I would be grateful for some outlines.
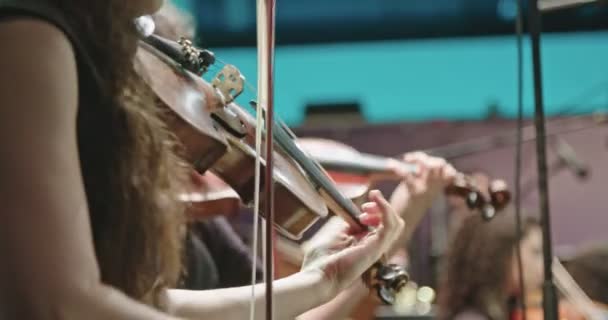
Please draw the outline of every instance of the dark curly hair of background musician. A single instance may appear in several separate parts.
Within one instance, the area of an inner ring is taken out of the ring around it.
[[[473,215],[467,218],[455,235],[449,248],[439,291],[439,319],[486,319],[499,320],[508,319],[511,309],[520,296],[519,279],[517,270],[516,247],[520,243],[525,272],[526,290],[538,288],[542,280],[542,239],[538,222],[532,218],[523,220],[521,238],[515,231],[515,218],[513,212],[505,212],[486,222],[480,215]]]
[[[595,302],[608,305],[608,242],[602,242],[587,246],[574,256],[568,259],[564,262],[564,266],[584,292]]]

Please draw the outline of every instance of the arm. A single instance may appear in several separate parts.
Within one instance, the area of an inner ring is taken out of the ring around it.
[[[293,319],[299,315],[328,301],[360,280],[361,275],[389,249],[402,231],[404,223],[378,191],[372,191],[369,198],[374,202],[368,202],[362,206],[363,213],[360,218],[363,224],[375,226],[376,232],[357,234],[342,234],[315,245],[306,255],[301,271],[285,278],[274,281],[275,310],[277,319]],[[250,287],[235,288],[198,292],[183,290],[169,290],[168,301],[172,313],[185,317],[204,316],[204,319],[243,319],[249,315],[249,300],[251,291]],[[257,284],[255,298],[256,320],[264,316],[264,284]]]
[[[0,192],[3,196],[0,230],[0,256],[2,260],[0,276],[0,303],[7,318],[37,319],[174,319],[130,299],[114,289],[102,284],[93,246],[87,204],[80,171],[76,132],[77,98],[77,73],[72,49],[64,35],[49,24],[35,20],[24,19],[0,24],[0,42],[11,44],[0,51],[0,141]],[[275,283],[278,306],[290,306],[279,317],[295,316],[330,299],[319,288],[329,288],[330,296],[349,286],[390,248],[403,228],[403,223],[379,192],[371,192],[370,196],[374,202],[365,205],[366,220],[379,222],[376,233],[355,235],[361,240],[336,252],[314,256],[303,272]],[[203,292],[168,290],[166,297],[170,310],[181,316],[210,319],[239,319],[248,313],[249,287]],[[260,285],[256,301],[259,313],[263,302]],[[44,52],[44,59],[39,59],[40,52]],[[299,301],[291,309],[292,301]]]
[[[298,320],[313,320],[346,319],[352,312],[356,308],[360,305],[364,298],[369,296],[369,290],[361,281],[357,281],[350,287],[342,292],[328,303],[311,310],[297,317]]]
[[[3,207],[0,211],[0,259],[2,263],[0,275],[0,304],[5,314],[0,314],[0,318],[24,319],[171,319],[166,316],[132,300],[117,291],[102,284],[93,248],[87,204],[80,174],[76,137],[77,79],[75,60],[71,46],[64,35],[55,27],[37,20],[21,19],[0,23],[0,43],[8,44],[0,50],[0,157],[0,191]]]
[[[419,171],[415,174],[396,172],[403,176],[403,181],[398,186],[392,194],[390,198],[390,202],[393,207],[407,222],[405,229],[400,239],[396,244],[402,244],[408,242],[419,224],[437,197],[444,189],[447,185],[453,181],[457,171],[448,163],[443,159],[429,156],[420,152],[414,152],[404,155],[403,161],[418,165]]]
[[[251,286],[204,291],[174,290],[168,290],[171,312],[182,317],[192,319],[218,320],[231,319],[248,319],[250,310]],[[295,319],[296,316],[328,301],[332,296],[332,290],[327,284],[327,280],[322,272],[314,271],[304,271],[273,282],[273,301],[276,319]],[[255,319],[264,319],[265,311],[265,284],[257,284],[255,290]]]
[[[411,153],[404,156],[404,161],[417,164],[421,170],[416,176],[409,173],[396,173],[403,176],[403,182],[395,189],[389,201],[394,210],[402,216],[407,223],[399,238],[389,253],[391,263],[405,265],[407,261],[407,253],[404,247],[439,193],[453,178],[455,170],[442,159],[431,157],[421,153]],[[358,282],[342,292],[333,300],[298,317],[299,320],[318,319],[343,319],[349,316],[354,309],[358,307],[365,298],[369,296],[369,291],[362,283]]]

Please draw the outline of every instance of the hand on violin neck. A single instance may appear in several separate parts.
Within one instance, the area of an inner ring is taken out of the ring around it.
[[[412,196],[436,196],[448,185],[455,179],[457,172],[445,159],[430,156],[422,152],[407,153],[403,157],[403,161],[416,166],[417,170],[413,173],[402,175],[403,181],[406,185]]]
[[[405,224],[378,190],[374,190],[369,193],[370,201],[362,206],[363,214],[360,221],[365,225],[374,226],[373,231],[361,231],[347,226],[340,235],[325,235],[325,239],[317,242],[307,250],[303,265],[302,271],[319,270],[323,272],[332,295],[336,295],[356,281],[361,279],[361,275],[365,272],[387,252],[393,246],[403,230]]]
[[[433,157],[421,152],[406,153],[403,157],[403,161],[416,166],[417,170],[414,172],[408,171],[400,172],[397,166],[395,172],[402,177],[402,183],[396,188],[391,197],[391,203],[401,215],[405,217],[407,211],[413,207],[418,207],[422,210],[426,211],[433,201],[447,186],[453,182],[457,175],[457,171],[447,162],[441,158]]]
[[[390,199],[390,202],[394,209],[407,221],[407,225],[403,233],[400,238],[399,245],[403,245],[407,242],[422,219],[431,206],[433,202],[444,190],[449,185],[456,179],[458,172],[447,162],[441,158],[433,157],[421,152],[412,152],[404,155],[402,159],[405,162],[416,166],[417,170],[414,172],[408,171],[400,172],[396,169],[396,173],[402,177],[402,181],[393,192]],[[396,246],[393,250],[398,250]]]

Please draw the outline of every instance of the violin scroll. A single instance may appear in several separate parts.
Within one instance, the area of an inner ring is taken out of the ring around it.
[[[178,43],[181,47],[181,51],[183,55],[183,59],[179,59],[183,67],[192,72],[198,75],[202,75],[206,72],[210,65],[215,64],[215,56],[211,51],[200,49],[194,46],[190,40],[182,37],[178,41]]]
[[[446,188],[446,193],[460,196],[464,198],[469,209],[474,210],[479,210],[481,213],[483,218],[489,220],[493,218],[496,214],[507,206],[511,199],[511,195],[505,182],[501,180],[495,180],[491,182],[487,190],[481,190],[475,181],[461,174],[454,182],[454,183]]]

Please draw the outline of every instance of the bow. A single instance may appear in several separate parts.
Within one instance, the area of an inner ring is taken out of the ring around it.
[[[273,236],[274,208],[273,169],[273,149],[274,97],[274,56],[275,34],[275,0],[257,0],[257,10],[256,15],[257,33],[258,71],[258,101],[256,109],[256,155],[262,155],[262,130],[265,129],[265,170],[264,175],[265,187],[264,191],[265,229],[263,233],[264,242],[264,264],[266,308],[266,319],[273,320],[273,301],[272,297],[273,285]],[[259,219],[260,201],[260,156],[257,156],[255,166],[254,215],[254,250],[257,250],[257,223]],[[250,318],[253,319],[255,313],[253,299],[255,295],[255,274],[252,278],[252,298]],[[255,271],[255,264],[251,271],[253,275]]]

